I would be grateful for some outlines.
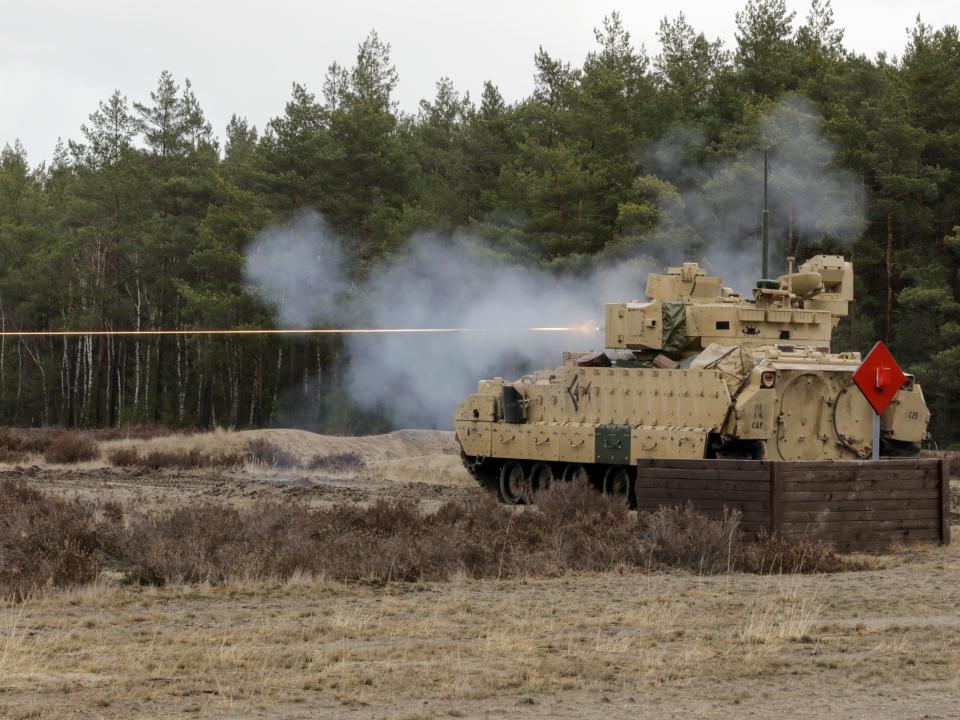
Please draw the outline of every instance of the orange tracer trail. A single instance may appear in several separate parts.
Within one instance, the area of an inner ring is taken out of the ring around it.
[[[209,336],[232,335],[324,335],[347,334],[388,334],[449,333],[484,332],[489,330],[474,328],[348,328],[250,329],[176,329],[126,330],[36,330],[2,331],[0,337],[69,337],[92,336],[152,336],[175,335],[204,335]],[[538,332],[583,332],[581,327],[529,327],[527,331]]]

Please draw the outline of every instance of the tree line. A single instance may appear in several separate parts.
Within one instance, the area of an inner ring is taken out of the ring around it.
[[[218,138],[189,82],[163,72],[149,96],[131,102],[120,90],[100,102],[74,140],[58,143],[50,161],[32,165],[20,141],[4,146],[0,159],[0,330],[252,328],[272,326],[272,312],[243,284],[243,252],[257,232],[304,209],[318,210],[355,248],[352,273],[361,278],[417,231],[468,231],[506,258],[560,270],[585,257],[644,251],[694,174],[669,175],[640,151],[684,127],[699,139],[682,157],[684,168],[705,168],[759,144],[763,113],[787,96],[809,99],[837,153],[835,161],[861,182],[866,205],[866,227],[846,254],[854,256],[858,277],[854,310],[838,331],[839,348],[865,351],[880,337],[923,383],[935,415],[934,433],[941,444],[956,440],[950,408],[960,396],[960,37],[955,25],[936,29],[917,19],[900,56],[867,57],[847,49],[828,0],[814,0],[801,18],[781,0],[749,0],[736,17],[735,43],[729,48],[692,27],[682,14],[659,22],[659,47],[652,55],[634,45],[616,12],[595,30],[596,46],[578,67],[539,49],[534,55],[534,89],[528,97],[508,104],[491,80],[474,99],[443,77],[415,113],[402,112],[393,98],[398,78],[387,43],[371,31],[350,65],[331,64],[319,90],[295,83],[285,109],[259,130],[236,114]],[[338,340],[187,336],[0,338],[0,421],[6,424],[92,426],[151,421],[183,425],[249,426],[289,422],[283,408],[303,404],[311,410],[298,420],[332,432],[382,430],[384,418],[354,409],[338,389],[337,375],[348,360]],[[713,235],[684,226],[682,241],[692,256],[715,241]],[[775,242],[792,243],[789,218],[771,218]],[[805,238],[808,249],[837,250],[837,239],[827,235]],[[723,195],[746,192],[733,178],[701,191]]]

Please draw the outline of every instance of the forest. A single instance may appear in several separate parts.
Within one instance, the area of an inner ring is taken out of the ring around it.
[[[579,67],[532,47],[533,92],[517,102],[505,102],[493,78],[472,98],[443,77],[415,113],[401,111],[393,97],[398,80],[387,40],[371,31],[348,64],[331,63],[321,88],[294,84],[287,104],[261,129],[235,114],[221,135],[214,131],[189,80],[161,72],[156,86],[131,97],[119,90],[101,101],[71,139],[60,141],[48,162],[31,163],[27,147],[8,137],[0,158],[0,330],[123,330],[273,327],[277,322],[273,308],[244,281],[244,255],[259,232],[314,211],[352,248],[347,273],[355,292],[364,292],[364,279],[417,233],[480,238],[493,257],[559,274],[586,260],[616,261],[671,245],[691,259],[710,256],[713,248],[758,248],[762,168],[741,162],[768,145],[771,158],[771,236],[778,264],[790,253],[841,252],[857,264],[855,307],[835,333],[835,349],[868,351],[876,339],[885,339],[903,366],[919,378],[933,412],[932,437],[942,448],[960,440],[952,408],[960,398],[960,40],[956,26],[930,27],[918,17],[900,55],[867,57],[847,49],[828,0],[816,0],[798,15],[781,0],[748,0],[736,17],[736,38],[731,48],[695,29],[682,14],[659,21],[658,48],[636,47],[617,12],[595,29],[596,45]],[[291,422],[289,408],[307,406],[296,422],[327,432],[373,432],[391,426],[390,414],[354,404],[337,379],[352,359],[337,337],[198,336],[118,337],[20,337],[0,335],[0,424],[90,427],[152,422],[183,426],[262,426]],[[765,119],[784,108],[812,119],[833,153],[824,160],[851,182],[828,191],[857,197],[817,207],[814,218],[775,168],[785,165]],[[751,210],[749,223],[731,221],[724,211],[733,197]]]

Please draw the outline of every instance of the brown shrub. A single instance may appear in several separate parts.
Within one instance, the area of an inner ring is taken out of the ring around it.
[[[155,450],[148,452],[140,458],[139,465],[155,469],[165,468],[178,469],[189,469],[207,467],[210,459],[202,454],[197,448],[186,451],[177,451]]]
[[[147,423],[136,423],[125,425],[115,428],[103,428],[90,431],[98,441],[123,440],[143,440],[174,435],[188,435],[206,431],[199,428],[191,427],[175,427],[149,422]]]
[[[172,428],[156,424],[137,424],[114,428],[107,428],[83,430],[72,430],[56,427],[32,428],[19,428],[9,427],[0,429],[0,457],[4,457],[2,452],[20,453],[24,456],[29,453],[44,454],[51,445],[62,442],[63,436],[81,436],[92,442],[103,442],[111,440],[126,439],[141,440],[178,434],[200,432],[195,428]]]
[[[580,490],[562,493],[525,512],[514,512],[483,493],[462,502],[444,504],[436,513],[425,513],[409,501],[379,501],[368,507],[349,505],[312,509],[298,505],[269,504],[250,512],[217,506],[182,507],[136,521],[131,545],[137,560],[136,577],[153,582],[207,580],[217,582],[231,576],[288,576],[298,570],[339,580],[443,580],[460,573],[479,578],[561,573],[567,570],[600,570],[642,559],[637,538],[634,519],[616,503],[609,503],[601,513],[573,508]]]
[[[109,459],[112,464],[119,467],[129,467],[133,466],[157,469],[165,468],[174,469],[219,468],[235,467],[243,464],[245,456],[239,453],[227,453],[212,455],[204,454],[198,449],[192,449],[188,451],[174,451],[154,450],[142,455],[134,448],[119,448],[110,452]]]
[[[247,451],[253,460],[275,468],[298,468],[302,467],[300,462],[296,455],[273,442],[262,438],[256,438],[247,442]]]
[[[637,518],[617,501],[599,494],[587,486],[564,482],[539,495],[537,505],[519,510],[503,506],[484,493],[463,501],[446,503],[433,513],[425,513],[408,501],[379,501],[368,507],[349,505],[312,509],[304,506],[272,504],[245,511],[214,505],[179,508],[137,520],[133,535],[135,574],[142,581],[157,582],[209,580],[216,583],[237,574],[250,577],[287,576],[299,571],[338,580],[409,581],[438,581],[460,574],[475,578],[539,576],[575,571],[602,571],[625,567],[649,568],[681,567],[708,574],[742,569],[753,572],[821,572],[855,568],[849,562],[819,545],[794,548],[788,543],[770,540],[756,548],[741,541],[738,514],[732,513],[716,521],[689,508],[665,509]]]
[[[16,464],[26,462],[29,457],[29,453],[19,450],[13,450],[0,446],[0,462],[5,463]]]
[[[139,454],[135,448],[126,448],[122,447],[111,450],[108,454],[108,459],[111,464],[118,467],[128,467],[140,465],[140,459]]]
[[[0,431],[0,449],[26,453],[44,453],[51,443],[63,435],[65,431],[59,428],[5,428]]]
[[[308,468],[312,470],[321,470],[331,472],[341,472],[359,470],[365,468],[365,461],[359,454],[353,451],[314,456],[308,464]]]
[[[696,511],[689,502],[685,507],[663,507],[654,513],[639,513],[641,533],[650,544],[650,551],[656,562],[668,567],[681,567],[704,573],[716,573],[734,569],[741,549],[740,512],[724,510],[722,518],[715,519]]]
[[[117,507],[104,508],[104,521],[97,522],[94,505],[67,501],[47,495],[18,482],[2,481],[0,485],[0,596],[20,600],[35,591],[48,587],[61,587],[85,583],[94,579],[103,565],[105,553],[116,553],[119,546]]]
[[[122,517],[120,509],[54,500],[19,485],[20,505],[35,508],[27,530],[9,520],[0,535],[0,567],[28,567],[18,585],[9,577],[2,581],[19,596],[39,582],[70,583],[94,576],[103,555],[138,582],[154,583],[207,581],[220,582],[232,577],[286,578],[300,571],[340,581],[442,581],[461,574],[478,579],[554,575],[572,571],[604,571],[626,567],[642,569],[680,567],[708,574],[741,570],[753,572],[830,572],[861,567],[822,547],[767,538],[753,545],[742,542],[736,513],[715,521],[687,507],[634,516],[617,500],[598,494],[585,484],[560,483],[538,495],[538,504],[518,509],[497,503],[490,494],[479,493],[459,502],[448,502],[429,514],[410,501],[378,501],[370,506],[348,505],[314,508],[303,505],[273,503],[245,509],[210,503]],[[14,540],[22,534],[34,540],[20,548]],[[23,517],[23,511],[4,512],[2,516]]]
[[[63,432],[51,441],[43,453],[44,460],[49,463],[72,464],[96,459],[99,455],[98,445],[87,435],[74,432]]]
[[[777,535],[770,536],[762,530],[756,542],[744,543],[740,548],[737,559],[736,568],[744,571],[758,574],[803,573],[832,573],[850,570],[862,570],[871,567],[868,563],[840,556],[826,545],[812,540],[792,541]]]

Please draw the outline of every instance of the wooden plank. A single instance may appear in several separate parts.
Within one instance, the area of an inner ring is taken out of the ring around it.
[[[900,470],[885,471],[879,468],[854,471],[814,471],[794,472],[788,469],[784,470],[785,482],[803,484],[807,483],[846,482],[860,482],[872,480],[891,481],[898,481],[907,485],[926,480],[936,480],[936,473],[920,469]]]
[[[836,475],[863,476],[910,473],[925,474],[935,472],[936,468],[929,464],[889,465],[882,461],[877,463],[869,463],[865,465],[856,463],[835,463],[826,465],[822,467],[803,467],[802,464],[785,463],[785,473],[791,479],[815,476]]]
[[[847,469],[830,469],[822,471],[796,471],[790,468],[782,469],[786,481],[806,482],[822,480],[839,481],[846,479],[851,480],[876,478],[901,479],[908,481],[912,479],[933,478],[936,474],[936,468],[916,468],[886,469],[880,467]]]
[[[939,498],[914,498],[856,499],[849,500],[826,500],[794,501],[784,504],[784,511],[815,511],[874,510],[897,509],[920,509],[937,508],[939,504]]]
[[[637,479],[685,479],[705,481],[714,480],[721,481],[756,482],[769,483],[769,470],[761,469],[739,470],[725,470],[713,468],[707,469],[690,469],[653,467],[654,468],[638,468]]]
[[[763,511],[749,511],[740,513],[741,523],[769,526],[769,517],[767,513]],[[694,507],[695,511],[710,517],[722,517],[724,510],[729,511],[737,510],[739,513],[739,508],[731,507],[728,505],[715,508]],[[659,506],[642,507],[638,507],[637,510],[644,513],[655,513],[664,508],[681,508],[684,506],[674,505],[657,505]]]
[[[814,531],[845,533],[849,532],[853,534],[878,530],[938,530],[938,520],[926,519],[895,519],[893,520],[865,520],[846,522],[783,522],[780,526],[783,533]]]
[[[939,522],[940,513],[937,508],[930,507],[922,509],[905,509],[899,508],[875,510],[838,510],[802,511],[788,510],[783,512],[781,517],[784,522],[845,522],[859,520],[873,520],[916,519],[935,520]]]
[[[800,501],[819,501],[823,502],[847,500],[851,501],[866,500],[896,500],[919,499],[940,499],[939,489],[929,489],[870,490],[860,491],[784,491],[782,498],[785,503]]]
[[[762,482],[742,482],[735,480],[703,480],[692,478],[659,479],[643,478],[638,478],[635,487],[649,489],[662,489],[667,488],[676,489],[731,491],[768,492],[769,479]]]
[[[796,540],[800,539],[823,540],[877,541],[889,538],[891,542],[907,539],[938,541],[941,533],[938,528],[928,529],[913,529],[899,530],[891,529],[879,531],[875,530],[865,530],[844,532],[830,531],[820,531],[813,529],[806,531],[800,531],[780,532],[781,536],[787,539]]]
[[[938,471],[940,486],[939,490],[940,494],[940,542],[945,545],[949,544],[950,540],[950,497],[951,493],[950,484],[949,461],[946,457],[940,459]]]
[[[831,543],[824,543],[829,545],[839,552],[879,552],[887,550],[893,543],[891,540],[879,540],[875,541],[842,541]],[[900,542],[906,542],[901,540]]]
[[[769,461],[749,460],[685,459],[658,459],[642,458],[637,461],[638,470],[649,468],[676,469],[693,469],[729,471],[750,470],[762,470],[771,463]]]
[[[703,500],[724,500],[769,501],[769,491],[738,491],[663,487],[665,488],[636,488],[637,497],[677,499]]]
[[[772,533],[779,533],[782,521],[783,503],[784,466],[777,462],[770,467],[770,528]]]
[[[868,460],[815,461],[790,461],[783,463],[793,470],[828,470],[832,468],[840,469],[849,468],[869,468],[894,469],[920,467],[934,467],[940,458],[913,458],[891,459],[886,458],[878,461]]]
[[[784,482],[784,490],[789,492],[804,491],[828,491],[835,490],[856,491],[879,490],[914,489],[939,489],[940,483],[939,478],[931,478],[919,476],[910,480],[881,477],[834,481],[819,479],[815,481],[806,481],[788,480]]]

